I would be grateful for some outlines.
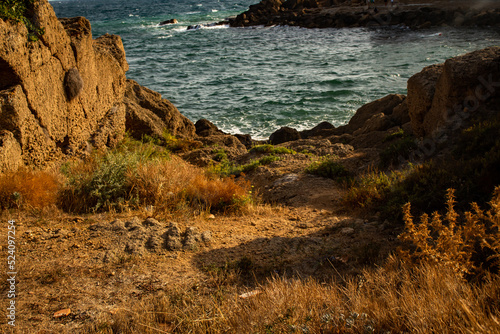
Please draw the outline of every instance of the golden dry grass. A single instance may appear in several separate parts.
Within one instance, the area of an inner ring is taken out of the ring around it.
[[[0,176],[0,208],[4,209],[13,208],[30,208],[41,209],[56,204],[60,183],[57,176],[51,173],[44,171],[32,171],[24,168],[18,169],[20,170],[8,172]]]

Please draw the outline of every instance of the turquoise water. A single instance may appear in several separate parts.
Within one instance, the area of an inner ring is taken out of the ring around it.
[[[95,37],[106,33],[117,34],[122,37],[130,67],[127,76],[143,85],[159,92],[177,106],[181,112],[193,121],[203,118],[209,119],[223,130],[232,133],[248,133],[259,139],[266,138],[281,126],[290,126],[300,130],[310,128],[325,120],[337,126],[346,123],[361,105],[391,93],[406,93],[406,80],[427,65],[442,62],[447,58],[500,43],[500,31],[491,29],[471,29],[439,28],[415,31],[404,28],[307,29],[285,26],[246,28],[217,27],[186,31],[188,25],[216,22],[244,11],[259,0],[189,0],[185,1],[161,0],[67,0],[50,1],[59,17],[85,16],[90,19]],[[179,24],[159,27],[158,22],[176,17]]]

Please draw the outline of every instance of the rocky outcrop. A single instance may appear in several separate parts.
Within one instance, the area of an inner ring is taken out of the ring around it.
[[[133,136],[139,139],[145,134],[154,137],[162,137],[165,131],[172,135],[179,137],[193,137],[195,134],[195,127],[193,123],[179,112],[177,108],[168,100],[162,99],[161,94],[141,86],[136,82],[132,80],[127,80],[124,101],[126,113],[126,128]]]
[[[462,4],[444,4],[438,1],[428,1],[424,4],[419,4],[415,6],[408,6],[406,1],[394,7],[374,6],[370,7],[363,1],[307,0],[263,0],[258,4],[250,6],[249,10],[230,20],[230,25],[236,27],[262,25],[268,26],[275,25],[283,25],[298,26],[310,28],[336,28],[370,26],[405,25],[414,28],[425,28],[444,25],[459,26],[498,26],[500,22],[500,8],[490,5],[486,8],[482,6],[472,6],[467,1]]]
[[[47,0],[41,0],[34,3],[34,22],[45,31],[38,42],[28,42],[28,31],[23,24],[0,20],[0,130],[3,130],[0,148],[0,171],[18,166],[19,147],[23,165],[42,166],[49,161],[68,155],[84,154],[92,147],[113,146],[121,139],[127,127],[138,137],[142,134],[158,135],[166,130],[178,136],[194,136],[194,126],[189,120],[182,116],[176,108],[158,94],[127,80],[125,74],[128,69],[124,48],[120,37],[107,34],[96,39],[92,38],[91,26],[88,20],[82,17],[58,20]]]
[[[444,64],[427,67],[417,74],[411,77],[408,82],[408,105],[410,113],[412,129],[416,135],[422,137],[439,136],[448,129],[456,129],[465,125],[465,121],[476,113],[488,113],[489,103],[500,97],[500,47],[491,47],[461,56],[449,59]]]

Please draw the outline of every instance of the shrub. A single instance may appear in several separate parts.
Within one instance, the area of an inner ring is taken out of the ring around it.
[[[344,166],[331,158],[320,162],[316,162],[307,167],[305,171],[310,174],[317,175],[322,177],[329,178],[339,181],[350,180],[351,174]]]
[[[390,135],[385,138],[385,141],[393,140],[394,139],[399,138],[396,142],[392,143],[379,154],[380,158],[380,167],[385,168],[398,165],[403,161],[408,160],[412,151],[418,147],[413,137],[400,132],[395,133]]]
[[[27,169],[19,169],[18,171],[8,172],[0,176],[0,208],[4,209],[33,207],[38,209],[55,204],[57,201],[58,192],[60,188],[60,184],[56,176],[47,172],[39,171],[31,171]]]
[[[295,154],[297,153],[293,150],[285,147],[276,147],[270,144],[266,144],[262,145],[257,145],[253,147],[248,151],[251,152],[269,154]]]
[[[139,164],[149,161],[165,159],[169,157],[165,151],[151,144],[145,144],[126,138],[118,148],[106,153],[96,153],[87,160],[74,164],[63,165],[62,172],[67,178],[65,189],[61,192],[61,206],[66,210],[80,212],[94,212],[112,208],[120,209],[138,200],[133,195],[131,184],[127,181],[127,176],[135,172]]]
[[[423,214],[419,224],[415,224],[410,211],[411,207],[410,203],[406,204],[404,208],[405,231],[398,237],[402,240],[409,242],[414,245],[414,251],[401,253],[402,257],[413,261],[437,263],[448,267],[462,275],[476,273],[489,268],[493,265],[492,260],[498,266],[500,257],[500,187],[497,187],[490,203],[491,209],[485,212],[476,204],[472,202],[472,211],[465,213],[462,219],[455,210],[455,191],[450,188],[447,192],[447,212],[443,217],[435,211],[430,218],[428,214]]]
[[[158,162],[154,161],[141,164],[133,171],[128,172],[126,176],[128,186],[131,190],[131,197],[136,199],[138,205],[154,205],[163,210],[174,211],[187,207],[227,212],[234,212],[244,208],[248,204],[252,202],[251,186],[246,180],[236,180],[232,177],[211,177],[201,169],[187,164],[178,158]]]
[[[164,132],[162,140],[165,147],[172,152],[186,152],[195,149],[202,147],[202,143],[198,141],[182,138],[178,138],[174,136],[167,132]]]

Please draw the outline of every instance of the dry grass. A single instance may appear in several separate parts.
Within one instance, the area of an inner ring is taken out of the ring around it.
[[[102,323],[88,329],[89,333],[158,333],[163,331],[170,333],[388,333],[494,333],[500,330],[498,297],[500,293],[500,280],[498,276],[491,276],[480,286],[470,285],[452,270],[427,264],[411,267],[393,258],[389,266],[382,268],[364,271],[362,275],[340,284],[322,284],[314,280],[290,280],[276,277],[256,288],[257,295],[244,299],[237,296],[249,289],[235,286],[227,277],[214,286],[209,282],[203,288],[178,287],[157,296],[142,301],[129,310],[121,310]]]
[[[182,208],[183,206],[196,207],[202,210],[209,210],[231,212],[238,211],[251,202],[251,187],[248,181],[231,178],[221,178],[210,176],[202,169],[189,165],[177,158],[158,162],[152,162],[140,165],[137,169],[128,173],[127,178],[132,195],[140,199],[141,204],[158,206],[161,210],[170,210]]]
[[[32,171],[24,168],[17,171],[8,172],[0,176],[0,208],[4,209],[15,208],[30,208],[41,209],[53,205],[57,203],[58,192],[60,188],[60,183],[57,176],[51,173],[43,171]]]

